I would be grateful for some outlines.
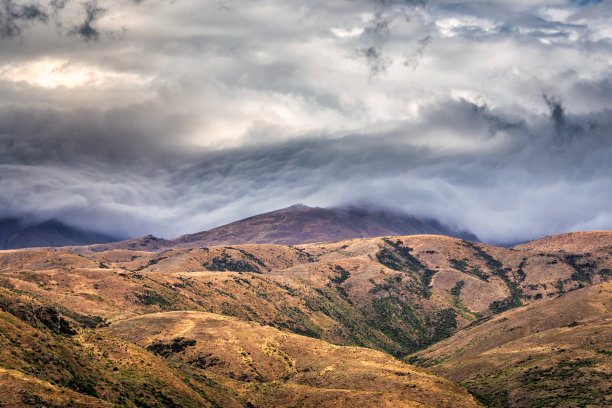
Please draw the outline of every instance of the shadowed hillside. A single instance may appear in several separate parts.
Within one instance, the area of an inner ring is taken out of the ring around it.
[[[49,220],[31,224],[17,218],[5,218],[0,220],[0,249],[10,249],[34,247],[53,247],[87,245],[117,241],[117,239],[106,235],[69,226],[56,220]]]

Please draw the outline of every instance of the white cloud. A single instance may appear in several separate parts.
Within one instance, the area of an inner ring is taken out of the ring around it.
[[[108,71],[94,66],[71,61],[67,59],[42,58],[36,60],[24,62],[7,64],[0,67],[0,79],[15,82],[24,82],[30,85],[45,88],[55,88],[59,87],[72,88],[89,88],[90,90],[120,87],[128,88],[136,86],[142,87],[150,84],[152,78],[129,73]]]

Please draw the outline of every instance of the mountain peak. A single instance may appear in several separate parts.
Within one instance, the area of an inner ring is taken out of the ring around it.
[[[477,241],[477,237],[467,232],[456,231],[435,221],[423,220],[413,216],[379,208],[375,209],[357,206],[332,208],[310,207],[303,204],[296,204],[286,208],[250,217],[206,231],[182,236],[167,242],[173,247],[231,245],[238,244],[275,244],[292,245],[326,241],[336,241],[355,238],[367,238],[385,236],[399,236],[423,234],[445,235]]]
[[[280,210],[277,211],[284,211],[288,212],[295,211],[299,211],[308,209],[313,208],[300,203],[298,203]]]

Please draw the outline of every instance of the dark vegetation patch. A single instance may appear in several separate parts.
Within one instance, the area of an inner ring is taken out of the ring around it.
[[[338,265],[335,265],[334,269],[333,270],[339,275],[333,276],[335,277],[330,277],[330,281],[336,284],[336,285],[340,285],[346,281],[350,276],[350,272]]]
[[[61,315],[58,307],[47,305],[40,305],[33,302],[29,302],[12,298],[4,295],[0,295],[0,309],[16,317],[31,326],[39,329],[45,327],[55,333],[65,335],[74,335],[76,332],[68,321]]]
[[[526,278],[526,275],[523,269],[527,262],[527,258],[523,258],[521,262],[518,267],[516,274],[519,282],[523,282]]]
[[[148,261],[147,264],[141,266],[135,269],[134,272],[140,271],[145,269],[151,266],[156,264],[162,260],[166,259],[168,257],[165,257],[161,256],[163,257],[154,258]]]
[[[182,352],[188,347],[195,346],[197,340],[193,339],[186,339],[182,337],[173,338],[171,342],[165,343],[161,341],[157,341],[146,347],[148,351],[166,358],[170,357],[175,354]]]
[[[272,326],[281,329],[286,329],[294,333],[301,335],[318,339],[322,338],[323,330],[313,322],[309,317],[296,307],[285,305],[279,307],[281,312],[275,316]]]
[[[91,315],[83,315],[64,308],[60,308],[60,312],[69,318],[75,321],[83,326],[83,327],[92,329],[109,326],[109,323],[103,318],[99,316]]]
[[[24,406],[46,407],[47,405],[43,399],[43,398],[25,389],[18,391],[18,392],[21,397],[21,401]]]
[[[213,257],[210,261],[202,263],[202,266],[206,269],[210,271],[227,271],[244,272],[261,273],[261,272],[258,266],[243,259],[234,259],[224,250],[221,255]]]
[[[205,354],[207,355],[199,356],[196,358],[189,361],[189,363],[194,365],[199,368],[204,369],[216,366],[223,363],[219,358],[210,353]]]
[[[296,247],[289,245],[289,247],[293,248],[297,253],[299,263],[300,262],[306,262],[311,263],[316,262],[319,260],[317,258],[308,252],[301,248]]]
[[[522,306],[522,299],[525,298],[524,294],[518,283],[509,276],[510,268],[504,268],[502,263],[483,250],[480,246],[468,241],[463,241],[463,245],[469,248],[471,248],[475,256],[481,258],[485,263],[492,274],[500,278],[506,285],[510,292],[510,296],[504,299],[492,302],[489,306],[489,310],[495,314],[503,312],[510,309]],[[522,266],[520,268],[522,271]]]
[[[69,335],[73,335],[77,333],[71,326],[69,322],[63,317],[59,313],[58,309],[54,307],[48,306],[43,306],[34,308],[33,313],[36,319],[46,326],[50,330],[58,334]]]
[[[571,276],[572,280],[580,282],[591,283],[592,281],[592,276],[594,275],[597,264],[593,261],[578,262],[583,258],[590,254],[565,254],[564,260],[574,271]]]
[[[151,290],[146,290],[142,293],[135,293],[135,295],[138,299],[140,303],[148,306],[153,305],[157,305],[162,307],[162,309],[166,308],[171,306],[171,302],[159,293]]]
[[[596,366],[597,362],[593,360],[581,359],[574,360],[564,360],[553,366],[545,368],[536,366],[528,369],[523,373],[521,380],[522,386],[533,391],[537,391],[538,397],[531,402],[530,406],[537,407],[544,407],[555,406],[561,403],[579,406],[605,406],[608,401],[606,395],[610,396],[610,390],[604,391],[597,386],[598,382],[593,371],[588,369]]]
[[[328,283],[328,286],[332,286],[332,283],[335,289],[340,295],[344,300],[352,305],[352,301],[350,299],[348,294],[345,289],[342,285],[350,276],[350,272],[336,264],[332,271],[336,272],[336,275],[329,278],[331,283]]]
[[[242,249],[237,249],[237,250],[250,260],[263,267],[266,268],[266,264],[262,260],[258,258],[254,255]]]
[[[92,378],[88,376],[72,371],[70,377],[64,378],[60,381],[60,384],[73,390],[84,394],[96,397],[98,396],[96,389],[97,382]]]
[[[450,294],[456,297],[460,297],[462,288],[464,287],[465,283],[465,281],[461,280],[460,279],[450,291]]]
[[[418,305],[411,304],[409,298],[414,295],[406,291],[406,281],[400,274],[378,285],[371,290],[373,297],[371,304],[365,307],[353,305],[348,298],[331,283],[320,288],[311,288],[299,296],[306,300],[306,305],[312,312],[325,314],[338,323],[332,335],[343,339],[343,344],[361,346],[380,349],[397,357],[402,357],[451,335],[456,327],[455,313],[452,309],[436,312],[426,312]],[[311,337],[321,337],[322,330],[317,327],[318,336]],[[298,332],[295,327],[289,327],[291,331]]]
[[[395,343],[402,347],[396,351],[384,349],[398,358],[427,347],[432,344],[451,336],[457,327],[456,312],[451,308],[434,312],[422,310],[422,306],[410,302],[410,293],[405,292],[406,283],[400,275],[387,279],[383,282],[374,286],[370,291],[373,295],[371,312],[366,311],[365,316],[366,321],[369,326],[383,333]]]
[[[482,271],[478,268],[470,268],[466,260],[449,259],[451,266],[455,269],[461,272],[475,276],[483,281],[488,282],[489,275]]]
[[[521,306],[522,302],[518,299],[511,296],[500,300],[493,301],[488,307],[490,311],[494,314],[498,314],[511,309]]]
[[[483,405],[489,407],[501,408],[511,406],[538,407],[590,407],[609,406],[612,390],[609,385],[610,374],[601,371],[600,362],[592,359],[567,359],[551,364],[546,360],[535,361],[531,356],[515,364],[511,370],[500,371],[478,376],[461,384]],[[509,400],[509,390],[513,390],[514,400]]]
[[[400,240],[394,242],[386,238],[382,240],[385,243],[376,254],[376,258],[379,263],[393,270],[404,272],[415,278],[420,284],[420,295],[426,298],[431,297],[431,292],[430,283],[436,271],[427,268],[419,259],[412,255],[413,248],[403,246]]]

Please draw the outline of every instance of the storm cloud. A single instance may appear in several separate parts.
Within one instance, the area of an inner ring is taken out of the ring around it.
[[[97,0],[92,0],[82,4],[85,12],[85,19],[81,24],[73,28],[70,32],[71,34],[79,36],[87,41],[96,40],[100,39],[100,32],[94,26],[96,22],[106,11],[106,9],[99,7]]]
[[[25,26],[37,21],[44,22],[48,21],[48,14],[35,3],[25,4],[18,4],[12,0],[2,0],[0,3],[0,38],[12,37],[20,35]]]
[[[325,206],[359,203],[393,207],[469,230],[488,242],[505,243],[573,230],[612,229],[612,70],[612,33],[609,29],[610,2],[532,1],[332,1],[118,1],[32,3],[45,17],[24,18],[26,3],[2,2],[4,10],[17,10],[11,19],[1,15],[2,27],[12,24],[14,34],[0,37],[0,216],[54,217],[79,226],[132,237],[148,233],[172,237],[297,203]]]

